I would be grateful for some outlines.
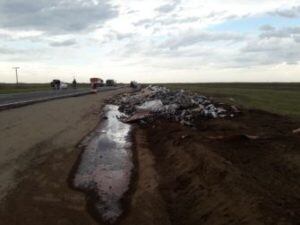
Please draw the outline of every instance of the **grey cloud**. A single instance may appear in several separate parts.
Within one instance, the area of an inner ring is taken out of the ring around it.
[[[102,36],[102,40],[99,42],[104,45],[105,44],[111,44],[113,40],[114,41],[120,41],[118,42],[122,43],[122,41],[126,41],[131,40],[129,41],[135,43],[135,37],[137,34],[132,32],[124,33],[119,32],[115,30],[109,30],[107,33]]]
[[[245,60],[244,64],[247,64],[246,60],[249,60],[249,63],[266,64],[275,64],[282,63],[295,64],[300,61],[300,44],[292,41],[293,40],[284,40],[274,38],[276,39],[260,39],[253,41],[249,42],[245,47],[241,49],[241,53],[238,58],[238,60]]]
[[[275,29],[263,30],[265,31],[261,33],[260,38],[293,38],[295,36],[300,34],[300,26],[298,27],[287,27],[279,29]]]
[[[176,8],[181,2],[181,0],[173,0],[171,3],[163,5],[157,8],[156,10],[160,12],[161,13],[168,13],[176,9]]]
[[[237,15],[230,15],[225,18],[228,20],[233,20],[239,18]]]
[[[271,52],[278,51],[280,48],[279,44],[278,46],[278,41],[274,40],[269,41],[267,40],[262,41],[260,40],[256,40],[254,41],[248,42],[246,46],[240,50],[242,50],[242,52]]]
[[[13,55],[18,53],[18,51],[16,51],[16,50],[4,47],[0,47],[0,54],[3,55]]]
[[[95,28],[95,27],[100,26],[106,21],[117,16],[118,12],[116,8],[107,2],[101,1],[96,1],[88,0],[84,1],[80,0],[37,0],[2,0],[0,3],[0,28],[15,30],[27,30],[29,29],[43,31],[52,34],[57,34],[79,32]]]
[[[295,6],[289,9],[285,9],[277,10],[273,12],[271,12],[271,15],[280,16],[280,17],[293,18],[300,17],[300,6]]]
[[[120,40],[118,41],[130,38],[134,36],[134,33],[121,33],[117,31],[111,30],[109,34],[106,35],[106,38],[109,40]]]
[[[162,26],[169,25],[180,24],[191,23],[199,21],[201,19],[198,17],[193,17],[179,18],[175,15],[171,16],[173,17],[166,18],[162,18],[144,19],[139,21],[133,24],[136,26],[143,26],[146,28],[153,27],[151,26],[158,25],[164,25]]]
[[[122,40],[130,38],[134,36],[134,33],[116,33],[116,37],[118,40]]]
[[[163,25],[165,25],[180,24],[196,22],[200,20],[200,18],[196,17],[188,17],[186,18],[176,18],[162,19],[157,21],[157,23],[159,23]]]
[[[21,55],[26,55],[28,57],[29,54],[36,54],[40,51],[36,49],[17,48],[15,48],[7,46],[1,47],[0,45],[0,55],[2,55],[6,57],[6,56],[10,56],[17,57]]]
[[[60,41],[56,41],[50,42],[50,44],[49,45],[53,47],[64,47],[77,45],[75,44],[77,43],[75,39],[68,39],[70,40]]]
[[[135,23],[133,24],[136,26],[142,26],[148,24],[153,23],[154,20],[152,19],[145,19],[138,21]]]
[[[294,36],[294,38],[295,42],[300,43],[300,35],[296,35],[298,36]]]
[[[260,27],[260,30],[265,31],[272,31],[276,29],[272,26],[270,25],[269,25],[264,25]]]
[[[172,38],[166,41],[163,45],[169,48],[176,48],[188,46],[200,43],[201,42],[207,42],[228,41],[239,41],[243,40],[243,36],[239,34],[231,32],[206,32],[202,31],[200,32],[189,32],[183,35],[180,35],[174,38]]]

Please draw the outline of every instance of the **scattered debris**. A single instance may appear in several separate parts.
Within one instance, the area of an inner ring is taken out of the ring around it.
[[[300,133],[300,128],[293,130],[293,133],[296,134]]]
[[[223,140],[227,141],[238,140],[258,140],[262,138],[259,136],[250,135],[246,134],[236,134],[234,135],[229,135],[223,136],[225,135],[211,136],[206,137],[211,140],[215,140],[219,141]]]
[[[213,102],[205,96],[189,93],[183,90],[177,91],[171,91],[165,87],[157,86],[149,86],[137,92],[123,95],[120,99],[115,100],[114,104],[119,105],[119,110],[128,116],[125,118],[120,118],[122,121],[130,123],[136,122],[150,118],[157,118],[159,117],[178,122],[187,126],[193,126],[196,118],[209,118],[213,119],[220,118],[231,118],[242,112],[236,106],[226,105],[222,103],[217,103]]]
[[[151,117],[153,115],[150,112],[146,111],[142,112],[138,112],[129,117],[121,118],[120,118],[122,122],[129,123],[133,123],[141,120],[144,119]]]
[[[153,101],[148,101],[144,103],[140,106],[136,106],[137,111],[143,111],[158,112],[162,111],[164,106],[163,105],[162,101],[160,100],[151,100]]]
[[[248,140],[256,140],[260,139],[260,137],[255,135],[253,135],[243,134],[242,137],[246,138]]]

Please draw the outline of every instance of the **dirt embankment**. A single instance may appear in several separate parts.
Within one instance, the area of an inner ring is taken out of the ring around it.
[[[139,177],[136,190],[133,196],[130,210],[123,224],[191,225],[200,224],[215,225],[228,224],[232,225],[249,224],[298,224],[300,220],[300,139],[298,135],[292,134],[292,130],[300,126],[299,123],[293,122],[286,118],[258,111],[248,111],[238,118],[227,120],[222,119],[203,121],[198,121],[196,131],[174,123],[168,123],[164,121],[158,121],[153,124],[142,129],[138,129],[136,137],[139,163]]]
[[[124,92],[126,90],[119,90],[100,93],[99,94],[53,101],[16,109],[0,112],[0,194],[2,197],[0,204],[0,224],[12,225],[15,224],[29,225],[38,224],[58,224],[62,225],[75,224],[97,224],[87,212],[85,206],[86,204],[84,195],[69,188],[67,180],[71,169],[78,157],[80,151],[76,146],[80,140],[90,132],[98,125],[104,100],[118,93]]]

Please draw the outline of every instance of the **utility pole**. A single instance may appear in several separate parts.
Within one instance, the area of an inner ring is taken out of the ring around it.
[[[18,69],[20,69],[20,67],[13,67],[14,71],[15,69],[16,75],[16,83],[18,87],[18,82],[19,84],[18,79]]]

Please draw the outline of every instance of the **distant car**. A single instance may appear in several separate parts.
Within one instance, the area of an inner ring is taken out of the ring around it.
[[[107,80],[106,81],[106,86],[115,86],[116,84],[116,83],[113,79],[109,79]]]
[[[53,89],[58,90],[59,90],[61,85],[61,81],[57,79],[54,79],[50,84]]]
[[[68,84],[66,83],[61,83],[60,88],[61,89],[67,89],[68,88]]]
[[[99,78],[90,78],[91,86],[92,90],[97,91],[98,88],[103,86],[104,84],[103,80]]]
[[[130,83],[130,87],[133,88],[137,88],[138,87],[138,83],[135,81],[131,81]]]
[[[50,84],[53,89],[55,90],[66,89],[68,88],[68,84],[61,81],[57,79],[54,79]]]

